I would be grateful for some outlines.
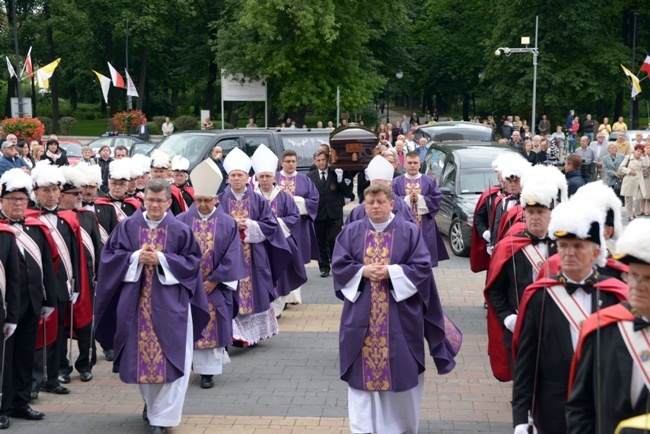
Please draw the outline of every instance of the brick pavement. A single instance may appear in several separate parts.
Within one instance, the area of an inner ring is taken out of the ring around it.
[[[347,433],[347,387],[338,377],[338,325],[342,304],[333,294],[331,278],[319,278],[317,267],[308,267],[310,280],[303,289],[303,305],[289,306],[283,313],[280,322],[280,334],[252,349],[230,349],[232,362],[224,367],[224,374],[216,379],[215,388],[207,390],[200,389],[198,377],[193,374],[186,399],[181,426],[167,432],[176,433]],[[485,318],[481,290],[484,274],[474,275],[468,271],[467,259],[453,258],[440,264],[435,274],[442,302],[446,312],[464,333],[464,341],[455,371],[445,376],[438,376],[429,357],[427,363],[420,429],[420,433],[511,433],[510,383],[502,384],[492,378],[486,353]],[[47,413],[46,419],[37,423],[12,419],[12,427],[7,432],[30,433],[147,433],[148,428],[141,418],[142,402],[136,385],[122,384],[117,375],[110,372],[110,364],[100,357],[92,382],[82,384],[74,374],[69,396],[58,396],[41,393],[33,408]]]

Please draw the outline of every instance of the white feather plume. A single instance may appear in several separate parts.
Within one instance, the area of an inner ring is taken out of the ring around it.
[[[497,172],[501,172],[503,166],[514,162],[527,163],[527,160],[522,157],[519,153],[513,152],[503,152],[496,157],[492,163],[492,168]]]
[[[85,179],[86,185],[92,185],[101,186],[103,182],[101,168],[99,165],[91,165],[79,164],[75,166],[75,169],[84,172]]]
[[[172,171],[183,171],[187,172],[189,169],[190,162],[189,164],[189,160],[179,155],[175,155],[177,156],[174,156],[171,163],[171,167]]]
[[[568,199],[568,188],[565,176],[555,167],[540,165],[536,165],[524,171],[521,181],[522,187],[522,191],[520,199],[521,205],[525,207],[526,204],[534,202],[549,207],[557,201],[558,195],[560,198],[560,202],[566,202]]]
[[[599,223],[600,254],[597,259],[596,264],[602,267],[606,264],[607,251],[606,242],[604,236],[604,224],[605,216],[595,207],[591,207],[585,206],[584,201],[580,200],[572,200],[561,203],[552,211],[551,218],[548,229],[550,239],[557,239],[556,232],[564,232],[572,234],[581,239],[587,239],[592,222]]]
[[[622,232],[623,232],[619,239],[617,240],[615,249],[617,255],[629,255],[642,260],[650,265],[650,220],[646,219],[635,219],[628,224]]]
[[[151,158],[151,162],[150,167],[154,168],[161,168],[168,169],[170,166],[169,155],[165,151],[157,150],[152,153]]]
[[[614,232],[611,238],[615,240],[619,238],[623,229],[621,209],[623,205],[621,201],[613,190],[601,181],[597,181],[588,183],[578,189],[571,200],[583,200],[586,206],[593,206],[600,210],[605,220],[608,209],[612,209],[614,216]]]
[[[65,179],[65,184],[70,184],[78,188],[80,188],[87,184],[86,171],[81,170],[77,167],[68,166],[64,166],[60,168],[63,175]]]
[[[133,164],[140,167],[143,173],[148,173],[150,172],[151,164],[151,160],[147,156],[140,154],[136,154],[131,158],[132,164]]]
[[[34,182],[36,188],[40,187],[44,187],[54,185],[60,185],[62,186],[65,182],[65,178],[62,171],[58,166],[50,165],[43,165],[39,167],[38,164],[32,172],[32,178]]]
[[[131,166],[130,162],[126,159],[112,161],[109,165],[109,177],[112,179],[120,179],[131,180]]]
[[[32,193],[33,187],[33,181],[31,177],[21,169],[17,168],[6,171],[0,178],[0,187],[4,193],[23,189],[26,190],[28,195]]]

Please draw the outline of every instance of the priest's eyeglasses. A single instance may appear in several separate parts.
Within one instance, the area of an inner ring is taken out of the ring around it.
[[[144,201],[147,202],[151,204],[160,205],[165,203],[169,201],[168,200],[158,199],[151,199],[145,198]]]

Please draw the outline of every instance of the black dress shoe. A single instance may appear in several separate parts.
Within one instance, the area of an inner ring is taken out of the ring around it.
[[[87,371],[86,372],[82,372],[80,375],[80,378],[82,382],[87,382],[91,380],[92,380],[93,376],[91,372]]]
[[[320,273],[320,277],[324,278],[329,276],[329,271],[321,271]]]
[[[32,400],[36,400],[40,397],[39,396],[37,391],[33,391],[32,393],[31,391],[30,398]]]
[[[112,349],[108,349],[110,350],[104,350],[105,359],[108,361],[113,361],[114,359],[114,350]]]
[[[70,393],[70,389],[64,387],[60,385],[54,386],[47,386],[43,385],[40,389],[41,391],[49,393],[59,394],[61,395]]]
[[[13,411],[12,416],[16,418],[24,419],[29,420],[41,420],[45,417],[44,413],[36,411],[27,405]]]
[[[208,389],[214,387],[213,375],[201,375],[201,379],[200,386],[201,388]]]
[[[142,417],[145,422],[146,422],[150,421],[148,420],[147,407],[146,402],[145,402],[142,414]]]
[[[70,383],[70,375],[66,373],[59,373],[58,377],[58,381],[63,384],[67,384]]]
[[[0,415],[0,429],[8,429],[10,426],[10,420],[8,416],[4,415]]]
[[[151,432],[155,434],[164,433],[165,431],[164,427],[152,426],[152,430]]]

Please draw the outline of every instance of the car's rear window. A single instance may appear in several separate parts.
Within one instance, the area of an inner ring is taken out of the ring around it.
[[[484,171],[461,171],[459,190],[461,194],[480,194],[489,187],[497,183],[496,173],[492,170],[486,170]]]
[[[329,134],[327,132],[321,135],[280,134],[284,149],[292,149],[297,153],[298,159],[298,167],[309,167],[313,162],[313,156],[320,144],[329,144]]]

